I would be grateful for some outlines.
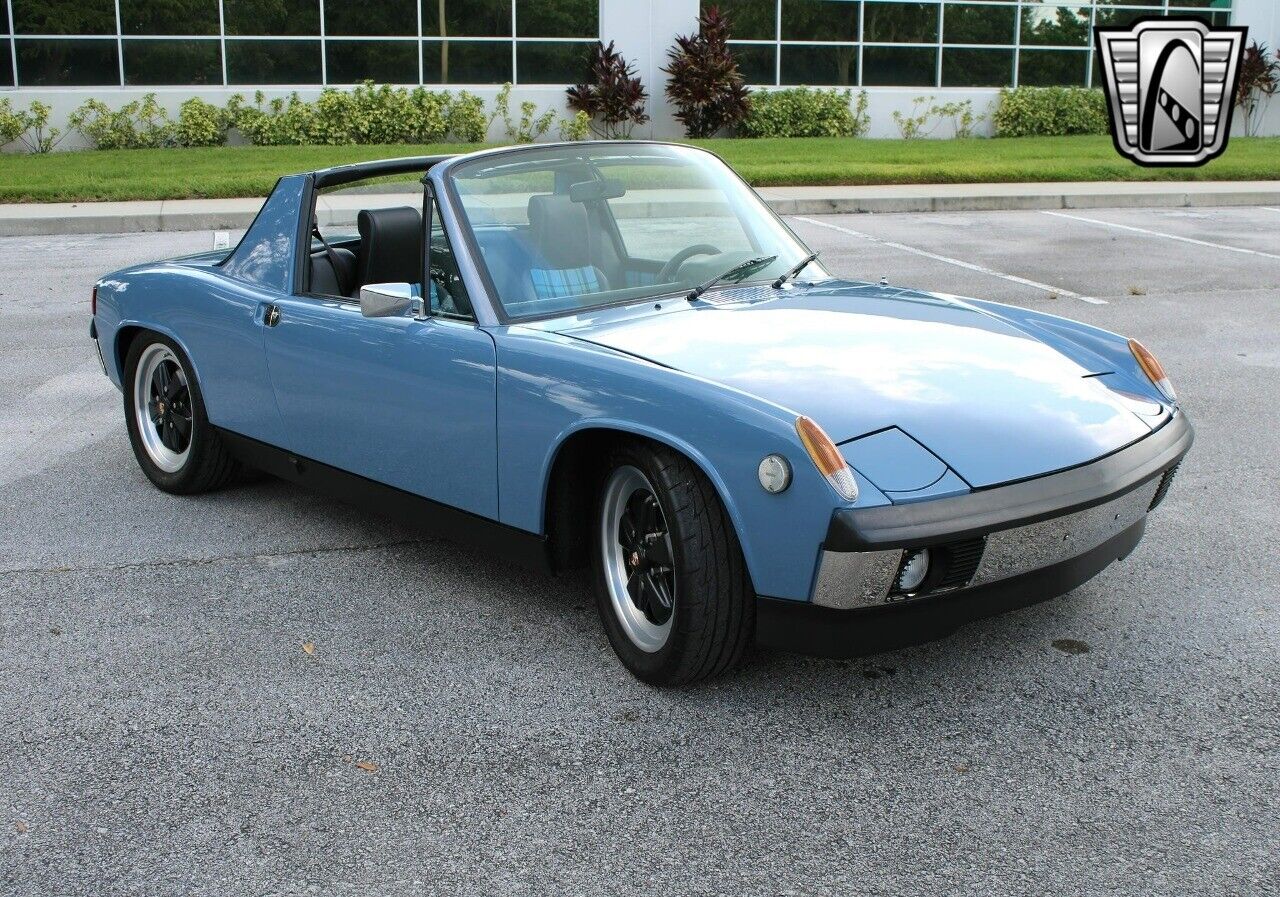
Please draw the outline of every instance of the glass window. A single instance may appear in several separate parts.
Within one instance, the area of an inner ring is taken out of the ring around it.
[[[942,87],[994,87],[1007,86],[1012,84],[1014,56],[1014,50],[957,48],[949,47],[943,49],[942,72]]]
[[[0,33],[6,34],[10,33],[10,25],[7,2],[0,5]]]
[[[330,39],[325,42],[327,80],[329,84],[356,84],[366,79],[386,84],[418,84],[417,41],[351,41]]]
[[[864,47],[862,84],[870,86],[934,86],[936,79],[937,49],[931,48]]]
[[[1021,11],[1022,16],[1020,38],[1022,45],[1061,46],[1087,46],[1090,41],[1090,9],[1081,7],[1047,6],[1024,6]]]
[[[854,46],[840,46],[820,45],[816,46],[784,45],[781,50],[781,84],[789,85],[849,86],[857,84],[858,68],[858,48]]]
[[[320,41],[308,41],[233,40],[226,43],[227,77],[229,84],[278,84],[293,85],[320,84],[321,78]]]
[[[938,38],[939,9],[938,3],[867,2],[864,11],[865,40],[871,42],[916,43],[936,43]]]
[[[114,0],[11,0],[16,34],[51,35],[72,35],[115,34],[116,29]],[[20,58],[24,55],[20,49]]]
[[[947,4],[943,18],[944,40],[947,43],[974,44],[1013,45],[1015,41],[1016,7],[969,4]]]
[[[460,164],[449,176],[462,206],[464,222],[480,247],[480,259],[508,316],[518,317],[576,312],[590,307],[643,301],[688,289],[749,260],[762,259],[722,282],[723,287],[738,281],[765,283],[781,274],[808,253],[755,194],[714,156],[688,147],[664,145],[544,147],[499,153]],[[623,239],[621,250],[607,236],[615,224]],[[821,267],[806,269],[808,276],[822,276]]]
[[[1099,6],[1096,11],[1096,24],[1108,26],[1128,26],[1140,19],[1149,18],[1155,15],[1160,15],[1160,12],[1147,9],[1113,9]]]
[[[781,20],[782,40],[838,41],[857,41],[859,35],[860,3],[853,0],[782,0]]]
[[[160,2],[153,0],[119,0],[122,34],[155,35],[217,35],[219,31],[218,0],[167,0]]]
[[[552,84],[557,85],[581,83],[589,78],[589,53],[592,45],[585,43],[520,41],[517,45],[517,82],[524,84]]]
[[[459,266],[450,241],[444,230],[438,204],[433,203],[430,256],[430,263],[432,286],[431,295],[432,309],[448,317],[474,321],[474,312],[470,297],[462,278]]]
[[[123,43],[125,84],[145,86],[156,85],[222,85],[222,69],[219,42],[215,40],[134,40],[125,39]]]
[[[1081,86],[1087,83],[1088,54],[1084,51],[1068,50],[1032,50],[1022,49],[1019,59],[1019,84],[1026,86]]]
[[[423,77],[426,84],[501,84],[513,80],[511,48],[511,41],[424,41],[423,46]]]
[[[599,0],[521,0],[517,3],[516,14],[517,37],[572,37],[595,38],[599,37],[598,6]]]
[[[363,3],[354,3],[347,0],[325,0],[325,32],[327,36],[360,36],[364,35],[381,36],[416,36],[418,32],[416,4],[418,0],[375,0]]]
[[[453,0],[422,0],[422,33],[426,36],[453,37],[469,36],[484,37],[510,37],[512,33],[512,0],[468,0],[464,4]],[[441,27],[442,11],[444,21]]]
[[[319,21],[319,0],[223,0],[226,35],[263,36],[318,36],[320,32]]]
[[[10,44],[7,39],[0,42],[0,87],[14,87],[11,48]]]
[[[46,86],[50,87],[119,85],[119,73],[116,40],[105,40],[18,39],[17,47],[19,86]]]
[[[740,40],[775,40],[777,36],[777,0],[700,0],[702,12],[711,7],[718,7],[728,21],[729,37]],[[661,0],[650,0],[650,2],[661,2]]]
[[[730,50],[737,63],[739,70],[747,84],[774,85],[776,78],[776,62],[777,44],[730,44]]]

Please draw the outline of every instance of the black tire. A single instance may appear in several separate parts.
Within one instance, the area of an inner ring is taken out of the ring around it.
[[[755,638],[755,595],[736,534],[713,485],[696,465],[682,455],[656,443],[637,441],[620,444],[610,455],[598,490],[591,532],[590,553],[598,610],[608,638],[620,660],[638,678],[653,685],[685,685],[719,675],[738,665]],[[637,468],[651,484],[666,525],[674,561],[674,592],[665,642],[655,650],[644,650],[629,636],[610,589],[607,568],[611,525],[605,522],[608,486],[616,472]]]
[[[201,392],[189,359],[175,342],[160,334],[146,331],[137,335],[129,347],[124,366],[123,390],[126,424],[131,444],[140,467],[151,482],[163,491],[175,494],[194,494],[221,488],[240,473],[240,466],[230,454],[207,418]],[[154,460],[145,442],[136,411],[136,395],[139,362],[147,355],[160,351],[152,347],[164,347],[171,355],[185,381],[185,395],[179,392],[176,405],[181,411],[189,412],[189,434],[186,438],[186,453],[175,470],[166,470]]]

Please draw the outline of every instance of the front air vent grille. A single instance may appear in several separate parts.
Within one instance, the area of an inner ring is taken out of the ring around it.
[[[774,292],[770,286],[751,286],[717,290],[703,294],[700,298],[701,302],[712,305],[724,305],[755,301],[773,296]]]
[[[1165,472],[1149,506],[1148,511],[1154,510],[1165,498],[1181,462]]]
[[[985,537],[950,543],[939,547],[939,553],[944,555],[945,567],[934,588],[938,590],[960,588],[966,585],[973,577],[981,561],[985,546]]]

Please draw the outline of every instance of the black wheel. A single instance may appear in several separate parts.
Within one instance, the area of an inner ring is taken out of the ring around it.
[[[682,685],[720,674],[738,664],[754,636],[755,598],[736,535],[712,484],[689,459],[662,446],[635,441],[615,450],[606,467],[597,502],[591,554],[599,612],[610,642],[620,659],[636,677],[656,685]]]
[[[208,421],[199,387],[189,362],[180,348],[165,336],[147,332],[135,338],[127,353],[123,383],[126,423],[133,450],[143,472],[159,489],[176,494],[191,494],[219,488],[237,474],[239,468]]]

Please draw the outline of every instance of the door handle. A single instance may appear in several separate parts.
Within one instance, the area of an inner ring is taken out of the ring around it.
[[[278,306],[274,304],[267,304],[264,310],[264,324],[268,327],[274,327],[279,323],[281,314]]]

